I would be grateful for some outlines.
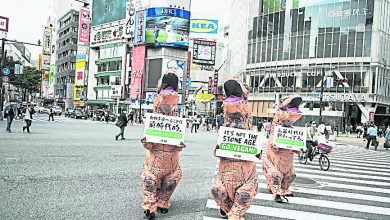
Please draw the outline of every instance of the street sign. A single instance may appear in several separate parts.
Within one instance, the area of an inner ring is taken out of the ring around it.
[[[10,69],[6,67],[5,66],[2,70],[2,74],[5,76],[9,76],[10,74]]]
[[[2,78],[2,82],[7,83],[10,81],[9,77],[7,76],[3,76]]]

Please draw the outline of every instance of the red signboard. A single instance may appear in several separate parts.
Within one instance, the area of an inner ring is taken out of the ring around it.
[[[144,77],[145,65],[146,47],[144,46],[135,46],[133,47],[132,66],[131,78],[130,89],[130,97],[133,98],[142,98],[143,90],[142,85],[143,75]]]
[[[79,25],[78,42],[81,43],[89,43],[90,24],[90,10],[85,8],[81,8],[80,10],[79,19]]]
[[[209,77],[208,88],[208,94],[212,94],[212,87],[213,85],[212,84],[213,78],[211,77]]]
[[[218,92],[218,70],[215,70],[214,74],[213,85],[213,94],[217,94]]]

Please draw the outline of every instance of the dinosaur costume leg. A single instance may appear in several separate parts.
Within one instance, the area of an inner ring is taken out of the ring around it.
[[[228,213],[230,211],[233,204],[233,201],[229,198],[235,194],[231,194],[230,195],[229,197],[229,192],[231,193],[232,189],[228,190],[228,189],[222,182],[219,176],[217,176],[217,177],[213,184],[211,188],[211,193],[215,201],[225,213]],[[232,186],[231,183],[230,186]]]
[[[269,160],[264,159],[263,162],[263,173],[266,178],[267,182],[267,186],[270,191],[271,189],[272,194],[275,195],[282,195],[281,185],[282,183],[283,178],[283,174],[273,165],[271,163]]]
[[[288,172],[284,174],[281,184],[281,188],[283,196],[284,195],[289,195],[293,193],[290,191],[290,187],[296,177],[296,175],[294,167],[292,167]]]
[[[158,201],[157,206],[161,208],[164,208],[169,209],[170,207],[170,199],[180,180],[181,180],[182,174],[180,167],[175,168],[177,169],[172,170],[169,174],[162,178],[161,187],[157,192]]]
[[[161,184],[160,177],[153,172],[152,173],[150,168],[145,162],[142,172],[141,176],[142,186],[142,193],[143,199],[142,208],[145,210],[149,210],[153,213],[157,211],[157,205],[158,199],[157,194],[157,190]]]

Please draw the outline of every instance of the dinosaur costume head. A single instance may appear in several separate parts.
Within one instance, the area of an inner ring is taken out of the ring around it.
[[[302,113],[299,109],[299,105],[302,103],[302,99],[303,98],[298,95],[291,95],[282,99],[280,104],[278,106],[277,110],[275,114],[275,119],[277,119],[282,125],[286,127],[290,127],[291,125],[302,117]]]
[[[166,73],[160,80],[157,87],[158,96],[155,98],[154,103],[154,113],[166,115],[175,116],[178,104],[178,84],[179,80],[177,75],[172,73]]]
[[[251,110],[249,105],[247,101],[248,93],[248,89],[240,79],[236,78],[232,78],[224,83],[224,87],[226,98],[223,104],[224,109],[225,113],[225,126],[238,128],[245,129],[251,129],[251,113],[250,115]]]

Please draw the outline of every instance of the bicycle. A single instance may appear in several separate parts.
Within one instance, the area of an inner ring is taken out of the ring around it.
[[[306,144],[312,146],[312,150],[310,155],[306,155],[308,154],[307,150],[302,153],[298,153],[298,159],[301,164],[306,164],[308,159],[308,156],[311,161],[315,158],[315,157],[319,155],[319,163],[321,170],[325,171],[329,170],[330,166],[330,161],[326,154],[328,154],[332,151],[332,147],[330,145],[324,144],[323,143],[317,144],[313,141],[309,140],[307,140]]]

